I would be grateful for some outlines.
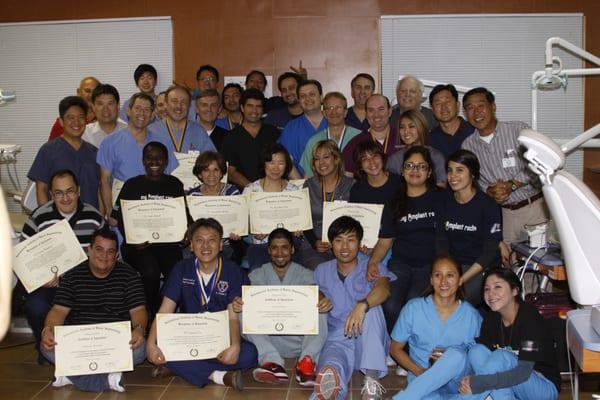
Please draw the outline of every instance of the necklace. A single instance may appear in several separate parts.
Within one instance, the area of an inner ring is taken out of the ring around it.
[[[327,200],[327,194],[323,177],[320,177],[320,182],[323,202],[330,201],[328,202],[333,202],[334,200],[335,192],[338,185],[340,181],[340,177],[338,176],[337,175],[335,184],[333,189],[331,192],[330,198],[331,199]]]

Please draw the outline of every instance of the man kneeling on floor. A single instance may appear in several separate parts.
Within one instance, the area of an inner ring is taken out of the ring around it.
[[[133,353],[133,365],[143,362],[145,358],[144,338],[148,317],[145,305],[145,298],[140,276],[132,267],[117,261],[117,236],[107,228],[102,228],[93,232],[88,250],[89,259],[63,275],[54,298],[54,303],[47,315],[42,333],[41,350],[45,358],[55,364],[55,347],[63,344],[55,342],[54,326],[71,325],[96,324],[130,320],[132,329],[130,342]],[[121,372],[64,377],[58,375],[52,385],[58,387],[73,384],[80,390],[98,392],[109,389],[120,392],[125,390]]]
[[[256,346],[258,353],[259,367],[253,370],[253,376],[256,381],[268,383],[283,383],[288,381],[288,376],[284,367],[284,358],[300,357],[295,367],[296,373],[296,381],[302,386],[314,386],[316,374],[316,361],[327,336],[327,313],[332,307],[331,301],[320,293],[318,305],[319,315],[319,333],[315,335],[268,335],[252,334],[245,337]],[[271,261],[252,271],[249,276],[252,285],[315,285],[313,271],[291,261],[294,253],[294,241],[293,234],[284,228],[277,228],[271,232],[268,238],[267,248]],[[233,301],[233,309],[237,312],[243,312],[243,304],[242,299],[238,297]]]
[[[167,362],[157,343],[156,319],[148,336],[147,349],[148,360],[158,366],[155,376],[177,375],[194,385],[202,387],[210,382],[231,387],[237,390],[243,390],[242,370],[256,366],[257,355],[256,348],[251,343],[241,340],[238,316],[232,309],[232,301],[241,295],[241,286],[245,281],[239,266],[219,256],[222,249],[223,229],[219,222],[212,218],[200,218],[193,223],[188,230],[187,236],[194,256],[183,260],[174,266],[163,288],[164,297],[158,313],[173,313],[179,308],[180,313],[195,313],[229,311],[230,347],[224,350],[213,359]]]
[[[386,358],[389,350],[390,342],[381,305],[390,295],[390,282],[397,278],[383,265],[379,265],[380,278],[370,283],[366,276],[368,258],[361,261],[357,258],[363,236],[363,228],[357,220],[347,216],[342,216],[333,221],[328,230],[327,234],[335,259],[319,265],[315,271],[315,280],[323,294],[332,300],[333,307],[328,316],[328,336],[319,358],[317,379],[311,399],[327,400],[332,399],[342,400],[346,398],[349,382],[355,369],[359,370],[365,375],[361,395],[362,400],[380,400],[385,390],[378,380],[387,374]]]

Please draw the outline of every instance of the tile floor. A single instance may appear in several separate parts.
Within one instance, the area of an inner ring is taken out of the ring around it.
[[[159,379],[151,377],[152,366],[145,362],[133,371],[125,374],[126,384],[126,393],[111,392],[91,393],[77,391],[72,386],[53,388],[50,383],[53,377],[53,366],[38,366],[37,355],[30,335],[9,334],[0,344],[0,399],[21,400],[31,399],[40,400],[48,399],[59,400],[63,399],[76,400],[108,399],[179,400],[196,399],[211,400],[215,399],[274,400],[299,400],[308,398],[310,391],[295,384],[293,373],[294,360],[287,360],[286,367],[290,374],[290,382],[286,387],[255,383],[248,371],[244,376],[245,388],[244,392],[237,392],[230,389],[214,385],[209,385],[201,390],[176,377]],[[390,369],[390,374],[381,381],[387,389],[386,398],[392,396],[405,386],[405,378],[396,377]],[[589,390],[590,392],[581,392],[580,399],[591,399],[591,390],[599,390],[599,375],[586,375],[581,381],[583,390]],[[352,380],[350,393],[347,399],[360,399],[361,378],[360,374],[355,374]],[[560,400],[571,398],[569,382],[564,382]]]

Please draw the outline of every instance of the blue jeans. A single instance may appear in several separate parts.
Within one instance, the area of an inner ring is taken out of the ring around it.
[[[36,340],[36,347],[39,351],[39,346],[41,338],[41,332],[44,326],[45,319],[47,314],[51,308],[56,291],[56,288],[50,288],[40,287],[40,288],[26,295],[25,304],[25,313],[29,324],[32,330]]]
[[[461,396],[460,399],[484,399],[489,395],[495,400],[515,399],[522,400],[556,400],[558,397],[558,392],[556,386],[550,381],[537,371],[533,371],[525,382],[506,388],[489,390],[479,394],[470,396]],[[468,354],[468,360],[476,375],[483,375],[492,374],[512,369],[516,367],[518,363],[517,355],[509,351],[500,349],[493,352],[483,345],[477,344],[471,348]]]
[[[431,265],[413,266],[398,260],[391,259],[388,265],[389,271],[394,273],[398,279],[390,283],[391,296],[382,304],[388,332],[391,333],[401,310],[408,300],[420,296],[428,284],[431,271]]]
[[[99,392],[110,389],[108,381],[108,373],[101,373],[101,374],[70,376],[68,378],[79,390],[91,392]],[[145,340],[137,349],[133,350],[133,366],[137,365],[141,363],[145,360],[146,356],[145,349],[146,345]],[[41,351],[44,357],[53,364],[55,364],[55,354],[54,350],[47,352],[42,347]]]

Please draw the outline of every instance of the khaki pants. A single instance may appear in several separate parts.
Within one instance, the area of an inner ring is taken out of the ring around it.
[[[503,226],[503,240],[508,243],[516,242],[526,240],[528,238],[524,225],[533,225],[550,220],[549,219],[549,213],[543,197],[532,203],[517,210],[511,210],[506,208],[502,208]]]

